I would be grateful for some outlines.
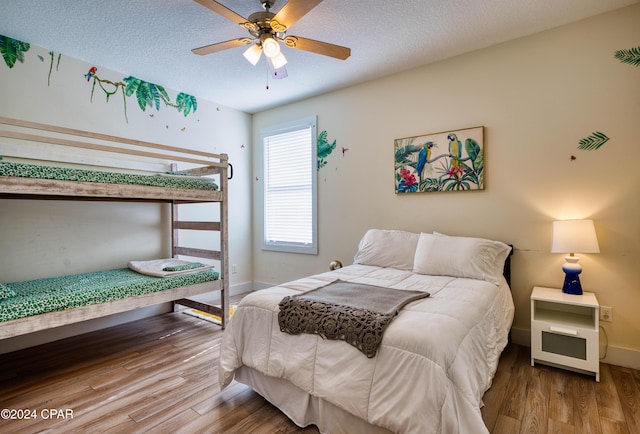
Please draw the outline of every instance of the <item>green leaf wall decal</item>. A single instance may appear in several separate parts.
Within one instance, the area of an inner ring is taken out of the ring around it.
[[[595,131],[592,135],[587,137],[580,140],[579,143],[578,149],[590,151],[592,150],[596,150],[606,143],[609,139],[604,133]]]
[[[169,97],[166,91],[162,86],[141,80],[131,76],[122,79],[126,84],[125,92],[126,96],[130,96],[135,93],[138,104],[141,110],[145,111],[147,106],[154,107],[158,110],[160,109],[160,101],[162,98],[165,102],[169,101]]]
[[[640,67],[640,47],[635,47],[630,49],[624,49],[615,51],[614,57],[624,63],[630,64],[637,67]]]
[[[176,107],[178,111],[183,113],[185,117],[193,110],[194,113],[197,109],[197,101],[194,96],[183,93],[179,93],[176,98]]]
[[[131,76],[123,78],[123,81],[126,85],[125,90],[125,94],[126,96],[130,96],[136,92],[138,87],[140,86],[141,81],[134,77]]]
[[[149,84],[152,86],[157,90],[157,92],[165,103],[166,106],[170,101],[170,98],[164,87],[156,84]],[[159,110],[159,105],[160,101],[158,98],[156,101],[156,110]]]
[[[134,95],[141,110],[145,111],[147,106],[152,107],[159,111],[161,100],[167,106],[174,107],[185,116],[197,110],[197,101],[195,97],[184,93],[179,93],[176,99],[176,104],[172,103],[169,94],[162,86],[141,80],[131,76],[125,78],[120,82],[100,79],[96,74],[97,69],[94,65],[84,77],[89,81],[93,80],[91,92],[91,101],[97,84],[104,91],[108,102],[110,97],[116,93],[119,89],[123,89],[123,100],[125,109],[125,118],[127,118],[126,111],[126,98]],[[0,52],[7,66],[12,69],[16,62],[24,63],[24,53],[30,49],[30,44],[0,34]],[[49,52],[51,59],[48,80],[49,85],[54,65],[54,52]],[[58,55],[56,71],[61,59],[61,54]],[[105,84],[113,88],[107,90]],[[44,60],[42,56],[38,56],[40,60]]]
[[[13,68],[16,62],[24,63],[24,53],[30,49],[30,44],[25,42],[20,41],[15,39],[0,35],[0,53],[3,57],[6,64],[9,68]]]
[[[336,147],[336,139],[331,144],[327,140],[327,133],[325,129],[318,135],[317,142],[317,168],[318,170],[323,167],[327,164],[325,158],[329,156]]]

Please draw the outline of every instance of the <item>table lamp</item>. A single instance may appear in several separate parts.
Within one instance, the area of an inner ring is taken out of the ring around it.
[[[579,277],[579,275],[582,271],[582,267],[578,263],[579,259],[574,253],[599,253],[599,247],[595,231],[593,220],[587,219],[582,220],[568,220],[554,221],[552,228],[552,242],[551,253],[564,253],[569,255],[565,257],[565,262],[562,268],[565,273],[565,278],[562,290],[565,293],[579,295],[583,293]]]

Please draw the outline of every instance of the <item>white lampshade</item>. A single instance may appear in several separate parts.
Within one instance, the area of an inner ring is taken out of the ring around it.
[[[282,79],[287,77],[288,75],[285,64],[275,69],[274,62],[274,58],[266,57],[266,62],[269,72],[273,78],[278,79]],[[286,64],[286,58],[285,61]],[[275,56],[278,57],[280,56]]]
[[[275,56],[271,58],[273,65],[274,69],[278,70],[287,64],[287,60],[283,54],[282,51]]]
[[[593,220],[586,219],[584,220],[568,220],[554,221],[552,228],[552,242],[551,253],[600,253],[598,242],[595,231]]]
[[[258,62],[261,56],[262,52],[262,50],[260,46],[256,44],[252,44],[243,54],[243,55],[251,64],[255,66]]]
[[[265,37],[262,41],[262,48],[266,56],[272,58],[276,56],[280,53],[280,47],[277,41],[271,37]]]

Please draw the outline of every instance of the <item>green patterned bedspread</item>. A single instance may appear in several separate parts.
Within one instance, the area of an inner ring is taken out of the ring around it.
[[[210,190],[218,190],[218,186],[213,180],[197,177],[185,176],[146,175],[112,172],[106,172],[91,170],[38,165],[0,161],[0,176],[7,176],[44,179],[92,182],[116,184],[141,185],[159,187],[167,187],[185,189]]]
[[[112,270],[3,284],[15,292],[15,296],[0,300],[0,322],[7,321],[54,311],[94,304],[176,288],[219,279],[219,272],[211,270],[160,278],[143,275],[127,268]]]

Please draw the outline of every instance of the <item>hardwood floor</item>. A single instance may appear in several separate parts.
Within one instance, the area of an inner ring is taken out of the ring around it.
[[[600,382],[595,382],[594,377],[542,365],[530,366],[530,352],[528,347],[510,345],[503,353],[491,388],[485,394],[483,398],[485,405],[482,410],[484,422],[493,434],[512,433],[545,433],[600,434],[621,433],[629,434],[640,433],[640,371],[601,363]]]
[[[22,433],[49,432],[80,433],[266,433],[318,433],[315,427],[300,429],[266,401],[246,386],[236,383],[220,392],[217,382],[217,358],[222,333],[218,326],[181,313],[170,313],[0,356],[0,409],[14,409],[13,415],[23,420],[0,418],[0,432]],[[640,371],[601,364],[601,383],[596,383],[592,377],[543,366],[530,367],[528,348],[511,344],[503,354],[492,387],[484,396],[483,418],[492,433],[630,433],[640,433]]]

